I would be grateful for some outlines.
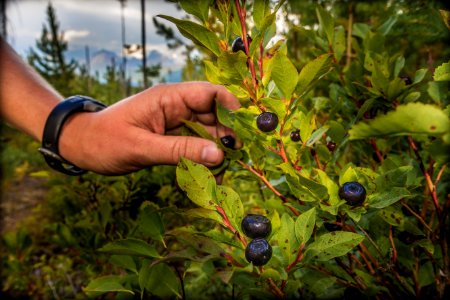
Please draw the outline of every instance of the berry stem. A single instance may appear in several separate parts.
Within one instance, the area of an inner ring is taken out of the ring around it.
[[[275,187],[271,185],[267,178],[258,171],[252,167],[247,165],[247,164],[240,160],[236,161],[246,169],[255,174],[258,178],[262,180],[265,185],[278,197],[284,202],[282,203],[289,203],[289,202],[288,198],[279,192]],[[287,207],[297,216],[301,215],[300,214],[294,207],[290,206]]]
[[[225,212],[221,206],[216,205],[216,209],[222,217],[223,219],[223,226],[227,228],[237,237],[239,241],[243,244],[244,248],[247,246],[247,242],[243,236],[234,228]]]
[[[293,267],[294,267],[299,263],[300,263],[304,256],[304,252],[303,251],[305,247],[305,243],[303,243],[300,247],[297,254],[296,259],[290,264],[286,267],[286,273],[289,273]],[[283,280],[281,285],[281,289],[282,291],[284,290],[288,280]]]
[[[249,66],[252,78],[252,81],[255,92],[255,96],[256,96],[258,88],[258,84],[257,83],[255,67],[252,59],[250,55],[249,54],[249,45],[247,37],[247,32],[246,23],[245,21],[246,17],[245,0],[243,1],[243,5],[241,7],[240,0],[235,0],[236,7],[239,17],[241,25],[242,31],[242,39],[244,43],[245,50],[247,55],[247,59]],[[255,98],[255,103],[257,99]]]

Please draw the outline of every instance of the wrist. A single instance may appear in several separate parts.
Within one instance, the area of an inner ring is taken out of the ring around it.
[[[69,122],[69,124],[76,120],[75,114],[79,114],[82,112],[96,112],[105,108],[104,105],[88,97],[82,96],[73,96],[57,104],[47,118],[43,132],[42,139],[42,147],[38,149],[44,156],[45,159],[49,166],[56,170],[68,175],[80,175],[86,172],[85,170],[81,169],[66,157],[62,156],[60,150],[60,138],[63,133],[65,125]],[[73,141],[72,148],[77,149],[84,144],[77,138],[77,134],[70,138],[70,129],[69,132],[69,138],[66,137],[64,140],[69,140]],[[77,129],[84,130],[84,124],[80,124],[83,125]],[[66,136],[68,135],[66,130]],[[66,150],[68,148],[64,146]]]

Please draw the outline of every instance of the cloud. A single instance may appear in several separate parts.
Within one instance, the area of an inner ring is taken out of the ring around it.
[[[90,32],[87,30],[68,30],[64,32],[64,36],[67,41],[71,41],[78,38],[86,37],[86,36],[90,35]]]

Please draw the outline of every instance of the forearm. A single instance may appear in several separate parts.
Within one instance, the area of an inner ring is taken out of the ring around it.
[[[6,122],[28,134],[37,140],[41,140],[42,134],[46,119],[50,112],[62,98],[44,79],[21,59],[7,43],[0,39],[0,115]]]

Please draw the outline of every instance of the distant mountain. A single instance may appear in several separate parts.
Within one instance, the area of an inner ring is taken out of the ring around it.
[[[181,81],[181,70],[183,66],[178,64],[170,57],[156,50],[152,50],[148,52],[146,61],[148,66],[160,64],[162,65],[160,76],[162,78],[167,82],[177,82]],[[118,69],[122,64],[122,57],[112,51],[104,49],[100,49],[89,53],[90,59],[90,74],[95,76],[97,73],[100,80],[104,80],[107,66],[112,66],[114,63]],[[128,56],[126,59],[126,69],[127,77],[131,77],[132,84],[138,84],[141,80],[141,74],[138,70],[142,67],[142,60],[136,57]],[[68,60],[73,59],[78,62],[79,65],[86,65],[86,49],[76,49],[74,50],[67,51],[66,56]],[[152,81],[156,82],[160,80],[154,79]]]

